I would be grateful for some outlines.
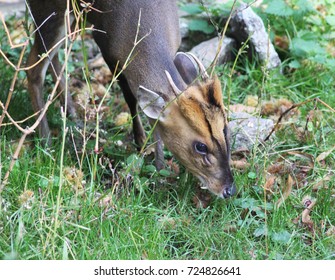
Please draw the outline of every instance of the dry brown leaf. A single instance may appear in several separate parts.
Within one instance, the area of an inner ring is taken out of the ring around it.
[[[331,226],[326,232],[326,234],[328,237],[333,236],[331,237],[335,237],[335,226]]]
[[[281,114],[283,113],[291,107],[292,107],[293,104],[294,103],[284,98],[281,99],[278,99],[275,104],[277,109],[277,114]],[[292,115],[294,112],[294,110],[292,110],[291,113]]]
[[[84,186],[85,182],[84,179],[84,175],[82,171],[74,167],[72,167],[66,166],[63,171],[63,175],[65,179],[67,184],[72,187],[73,190],[78,194],[83,194],[84,192]]]
[[[229,110],[234,113],[245,112],[245,113],[249,113],[251,114],[256,112],[258,110],[255,107],[243,105],[244,104],[234,104],[236,105],[231,105],[229,106]]]
[[[271,192],[271,193],[273,192],[273,188],[277,178],[275,177],[277,176],[271,175],[267,180],[264,185],[263,188],[264,188],[266,192]]]
[[[314,224],[310,216],[310,213],[313,207],[316,203],[316,200],[311,198],[311,197],[306,196],[303,200],[303,204],[306,208],[303,210],[302,215],[302,223],[307,226],[309,230],[314,231]]]
[[[175,175],[179,175],[180,173],[180,168],[177,162],[174,161],[172,157],[171,159],[166,161],[167,167],[168,165]]]
[[[319,181],[313,185],[312,189],[313,191],[317,191],[322,187],[326,184],[325,183],[330,181],[330,180],[334,177],[328,174]]]
[[[306,160],[308,165],[310,168],[314,168],[314,157],[310,154],[303,152],[295,151],[291,151],[287,153],[290,155],[294,155],[295,156]]]
[[[231,161],[231,165],[232,167],[240,170],[244,170],[250,167],[250,163],[248,163],[246,159],[242,159],[240,160],[233,160]]]
[[[127,112],[122,112],[116,116],[115,123],[116,126],[122,126],[128,124],[130,122],[131,118],[130,114]]]
[[[111,194],[109,194],[105,196],[100,199],[99,200],[99,206],[104,208],[107,207],[114,206],[113,199],[113,195]]]
[[[112,78],[112,74],[107,66],[103,66],[99,68],[94,70],[93,72],[93,76],[96,81],[100,84],[104,85],[105,87],[108,83],[109,84],[113,77]]]
[[[292,108],[293,104],[292,102],[286,99],[279,99],[277,100],[273,100],[267,101],[262,103],[261,108],[261,115],[275,117],[276,119],[280,116],[285,112],[291,108],[291,110],[285,114],[286,115],[282,117],[285,119],[289,119],[293,116],[301,114],[297,108]]]
[[[97,56],[93,58],[88,61],[88,66],[90,70],[95,69],[93,68],[98,68],[102,67],[106,65],[106,63],[102,56],[102,55],[98,54],[100,55],[97,55]]]
[[[18,198],[20,205],[27,209],[31,209],[35,198],[34,193],[32,190],[25,190]]]
[[[211,200],[211,196],[209,192],[207,190],[206,192],[204,191],[198,186],[195,194],[192,200],[195,205],[195,207],[199,209],[200,208],[206,208],[208,207]]]
[[[243,100],[244,105],[253,107],[257,107],[258,105],[258,96],[256,95],[247,95],[244,100],[244,102]]]
[[[292,190],[292,187],[294,182],[291,176],[289,174],[288,177],[285,187],[285,189],[283,191],[282,196],[275,204],[278,209],[284,202],[288,197],[290,194]]]
[[[290,168],[284,163],[276,163],[268,167],[267,171],[271,174],[278,174],[283,175],[289,172],[290,170]]]
[[[274,102],[267,101],[269,102],[264,102],[261,107],[261,115],[266,116],[272,115],[276,113],[276,107],[274,103]]]
[[[323,152],[318,156],[317,155],[316,161],[318,162],[322,161],[328,157],[335,149],[335,145],[334,147],[332,147],[329,151]]]
[[[174,229],[176,226],[176,219],[174,218],[169,217],[165,215],[163,216],[158,219],[158,223],[160,224],[162,228],[167,229]]]
[[[281,49],[288,50],[289,48],[289,41],[288,37],[284,35],[285,36],[282,36],[276,35],[274,39],[274,42],[277,47]]]

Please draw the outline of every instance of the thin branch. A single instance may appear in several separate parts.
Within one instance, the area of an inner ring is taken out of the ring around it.
[[[284,116],[286,115],[292,110],[303,105],[312,101],[315,100],[314,97],[313,99],[309,99],[305,101],[298,103],[294,104],[289,108],[282,113],[278,119],[275,125],[272,129],[270,133],[268,135],[264,140],[264,142],[268,140],[269,140],[270,136],[272,135],[275,130],[276,132],[276,130]]]
[[[0,101],[3,111],[0,118],[0,127],[1,127],[3,120],[7,112],[9,105],[10,102],[15,88],[15,84],[18,76],[19,71],[17,70],[15,70],[15,71],[10,87],[6,102],[4,106],[3,105],[1,101]],[[20,67],[21,63],[22,63],[23,57],[27,47],[25,44],[21,52],[18,63],[16,69],[21,68]]]

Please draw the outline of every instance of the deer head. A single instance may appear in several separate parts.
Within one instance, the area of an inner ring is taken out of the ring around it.
[[[221,85],[219,80],[215,75],[213,78],[209,77],[199,60],[191,54],[178,53],[175,59],[175,63],[179,72],[186,84],[190,84],[183,90],[178,88],[171,77],[170,73],[165,72],[174,94],[173,96],[163,97],[157,93],[143,87],[140,87],[138,94],[139,105],[147,116],[152,119],[157,121],[157,128],[163,141],[167,147],[185,167],[199,179],[203,187],[222,198],[226,198],[234,195],[236,191],[230,166],[230,157],[229,134],[227,119],[222,99],[222,94]]]

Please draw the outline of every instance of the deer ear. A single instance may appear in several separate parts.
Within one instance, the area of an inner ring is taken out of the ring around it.
[[[140,85],[137,94],[137,99],[140,107],[145,114],[147,116],[152,119],[157,119],[161,116],[166,104],[163,98],[157,94],[157,93],[146,88]]]
[[[199,73],[197,65],[194,60],[189,54],[182,52],[177,52],[174,59],[174,63],[179,73],[187,85],[191,84],[197,77]]]

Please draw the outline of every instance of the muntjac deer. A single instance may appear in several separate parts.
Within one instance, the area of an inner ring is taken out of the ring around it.
[[[134,41],[138,28],[138,19],[141,12],[139,34],[140,38],[148,34],[135,49],[135,56],[119,78],[119,83],[133,118],[133,130],[135,142],[139,146],[144,145],[145,133],[138,115],[138,104],[148,118],[151,124],[155,124],[156,146],[156,162],[160,167],[163,162],[162,141],[181,163],[200,180],[202,186],[222,198],[228,198],[236,193],[230,166],[230,152],[227,120],[222,99],[221,85],[217,77],[209,77],[199,60],[191,54],[178,52],[180,39],[176,0],[101,0],[83,1],[77,0],[78,6],[91,5],[91,9],[87,14],[87,19],[97,29],[105,32],[93,32],[94,38],[100,49],[105,60],[113,73],[117,65],[123,66],[134,45]],[[67,0],[28,0],[37,29],[34,43],[28,58],[28,65],[32,65],[64,36],[64,16]],[[58,49],[54,49],[49,56],[35,67],[27,71],[28,87],[34,110],[39,112],[44,105],[42,94],[45,75],[48,67],[52,67],[55,74],[59,73],[61,69],[57,53]],[[43,118],[39,130],[41,137],[49,137],[49,128],[47,120]],[[70,95],[68,101],[68,112],[75,118],[75,113]]]

